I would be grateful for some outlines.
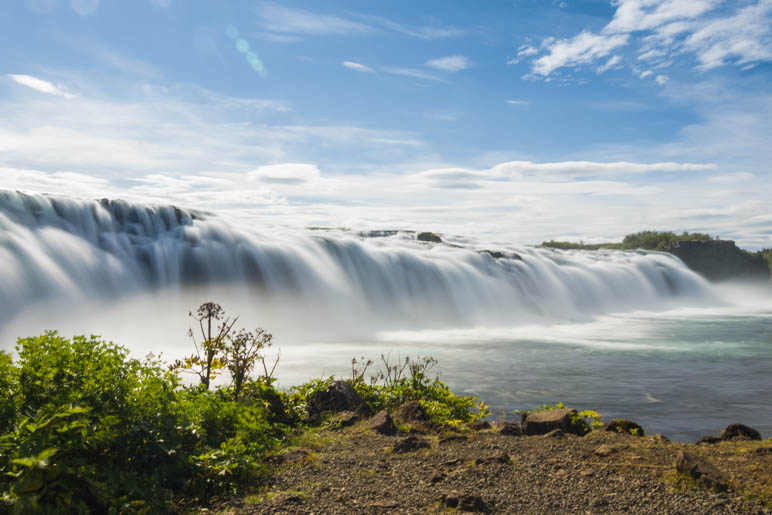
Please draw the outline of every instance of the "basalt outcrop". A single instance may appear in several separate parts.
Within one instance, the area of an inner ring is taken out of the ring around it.
[[[677,241],[665,250],[681,259],[687,266],[707,279],[713,281],[737,280],[758,282],[759,281],[770,281],[770,269],[765,259],[760,255],[752,254],[737,247],[734,241],[728,240],[712,240],[708,241]]]

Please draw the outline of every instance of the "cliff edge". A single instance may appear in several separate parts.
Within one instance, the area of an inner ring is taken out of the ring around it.
[[[679,240],[668,246],[665,250],[681,259],[687,266],[707,279],[713,281],[740,280],[745,281],[761,282],[770,281],[770,269],[765,259],[760,255],[752,254],[737,247],[734,241],[728,240],[688,241]]]

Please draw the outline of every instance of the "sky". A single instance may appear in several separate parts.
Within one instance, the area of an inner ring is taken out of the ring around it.
[[[647,0],[329,1],[15,0],[0,4],[0,187],[89,198],[110,197],[208,210],[266,226],[316,226],[428,230],[526,244],[555,238],[589,242],[617,240],[627,233],[648,229],[708,232],[752,249],[772,246],[772,0]]]

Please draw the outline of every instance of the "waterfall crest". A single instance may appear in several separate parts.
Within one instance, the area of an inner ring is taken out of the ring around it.
[[[455,244],[419,242],[413,233],[401,231],[352,232],[339,230],[268,234],[220,216],[204,214],[171,206],[154,206],[107,200],[90,201],[0,190],[0,302],[5,307],[0,315],[0,327],[21,310],[35,302],[87,298],[108,302],[138,293],[169,290],[235,288],[280,310],[304,309],[331,320],[354,319],[384,327],[426,327],[490,325],[511,325],[534,320],[560,321],[589,319],[599,314],[640,309],[661,309],[686,304],[712,296],[711,286],[674,257],[659,253],[614,251],[576,252],[515,245],[489,246],[467,242]]]

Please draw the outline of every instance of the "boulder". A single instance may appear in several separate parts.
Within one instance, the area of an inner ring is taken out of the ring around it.
[[[420,436],[411,435],[398,441],[392,448],[392,452],[397,453],[401,453],[414,452],[418,450],[431,447],[430,441]]]
[[[522,415],[522,433],[526,435],[544,435],[556,429],[561,429],[564,433],[583,434],[582,428],[575,426],[572,422],[573,417],[578,413],[573,409],[555,409],[533,412],[527,412]]]
[[[432,232],[422,232],[417,235],[416,239],[419,241],[437,243],[443,242],[440,236]]]
[[[690,268],[711,281],[742,280],[757,282],[768,282],[770,278],[770,267],[762,255],[750,253],[737,247],[734,241],[728,240],[711,240],[709,241],[678,241],[669,246],[666,251],[678,257]]]
[[[430,428],[433,423],[431,418],[425,408],[417,401],[412,401],[400,406],[396,414],[395,418],[402,423],[418,425]]]
[[[321,421],[324,414],[331,413],[352,412],[357,413],[362,417],[369,416],[371,411],[362,398],[347,381],[340,380],[329,383],[326,389],[319,390],[313,394],[308,401],[308,420],[313,423],[317,423]]]
[[[363,419],[362,413],[358,411],[345,411],[335,416],[332,420],[332,427],[343,428],[351,426]]]
[[[604,425],[604,430],[619,433],[623,433],[641,437],[645,436],[643,428],[638,424],[632,421],[620,419],[615,419]]]
[[[762,439],[760,433],[756,430],[745,425],[737,423],[738,424],[731,424],[724,429],[719,437],[722,440],[744,439],[760,441]]]
[[[392,436],[397,433],[397,428],[392,417],[386,410],[382,410],[370,419],[368,423],[368,427],[383,435]]]
[[[705,459],[681,450],[678,454],[676,461],[676,467],[678,471],[690,477],[703,487],[719,492],[723,492],[727,491],[728,487],[727,477],[711,463]]]

